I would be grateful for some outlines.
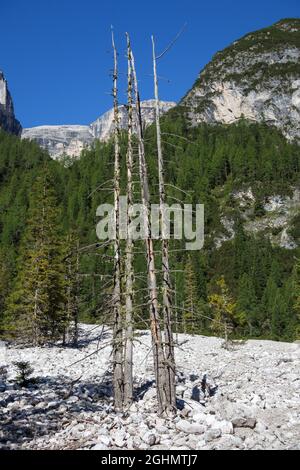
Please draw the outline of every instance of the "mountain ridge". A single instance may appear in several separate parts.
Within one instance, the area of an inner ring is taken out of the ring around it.
[[[217,52],[200,73],[193,87],[185,96],[180,103],[186,110],[187,115],[192,125],[197,125],[203,122],[210,124],[218,123],[231,124],[242,118],[257,122],[265,122],[280,129],[287,139],[300,139],[300,19],[283,19],[269,27],[247,34],[221,51]]]
[[[300,18],[287,18],[279,21],[268,27],[246,34],[222,50],[217,52],[200,73],[194,85],[179,103],[179,106],[184,108],[186,117],[194,127],[202,123],[213,124],[231,124],[243,119],[254,122],[264,122],[279,129],[288,140],[300,140]],[[113,110],[111,109],[87,126],[39,126],[23,130],[22,137],[37,141],[41,146],[47,149],[53,158],[59,158],[63,154],[78,157],[83,149],[90,146],[97,139],[107,142],[113,131]],[[154,122],[154,100],[142,101],[142,110],[145,127]],[[127,106],[119,106],[121,127],[126,129],[127,119]],[[162,115],[176,107],[176,103],[161,101]]]
[[[75,157],[79,157],[82,150],[90,146],[96,140],[107,141],[113,133],[114,125],[114,118],[113,109],[110,109],[89,125],[85,126],[77,125],[65,125],[39,126],[23,129],[22,137],[31,140],[35,140],[40,145],[47,150],[54,159],[59,158],[64,154]],[[153,123],[155,118],[155,104],[154,100],[146,100],[141,102],[141,106],[143,122],[145,127]],[[119,106],[120,124],[120,129],[125,129],[127,125],[128,112],[125,105]],[[177,103],[161,101],[160,105],[162,115],[177,105]]]

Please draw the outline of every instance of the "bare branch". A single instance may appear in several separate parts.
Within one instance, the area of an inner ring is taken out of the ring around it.
[[[173,46],[177,41],[183,33],[187,26],[187,22],[186,22],[177,34],[176,36],[166,48],[161,54],[155,57],[157,61],[158,60],[161,59]]]

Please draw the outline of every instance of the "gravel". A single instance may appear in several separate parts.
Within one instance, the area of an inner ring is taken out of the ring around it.
[[[277,449],[300,450],[300,345],[267,341],[249,341],[244,344],[238,343],[229,350],[223,348],[221,339],[211,337],[180,335],[177,351],[178,384],[177,388],[178,404],[177,416],[159,417],[156,412],[156,394],[151,356],[149,349],[151,344],[149,332],[139,332],[134,353],[135,362],[134,369],[136,400],[130,409],[123,415],[113,413],[110,365],[110,347],[103,348],[111,339],[111,333],[96,325],[81,325],[79,349],[64,348],[59,345],[47,348],[19,348],[9,345],[2,350],[0,371],[4,371],[0,378],[0,449],[99,449],[150,449],[235,450]],[[29,361],[34,370],[33,376],[36,380],[27,388],[21,388],[15,384],[16,371],[13,363],[20,360]]]

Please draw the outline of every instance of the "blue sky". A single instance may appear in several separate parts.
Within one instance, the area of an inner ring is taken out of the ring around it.
[[[215,53],[246,33],[269,25],[282,18],[300,16],[300,0],[254,0],[250,1],[232,0],[154,0],[146,2],[135,0],[122,1],[80,0],[0,0],[1,41],[0,48],[0,68],[6,75],[14,100],[16,114],[24,127],[47,124],[88,124],[111,107],[111,83],[110,72],[112,65],[110,38],[110,25],[114,25],[116,40],[120,56],[121,80],[120,87],[120,101],[125,101],[125,32],[129,30],[137,62],[142,98],[147,100],[153,96],[151,53],[150,37],[152,33],[156,36],[158,50],[163,49],[174,36],[183,24],[187,22],[186,30],[174,47],[159,64],[161,99],[178,101],[193,84],[199,72]]]

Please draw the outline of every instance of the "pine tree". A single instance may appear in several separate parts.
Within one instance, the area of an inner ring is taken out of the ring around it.
[[[236,235],[234,239],[234,274],[236,279],[239,279],[243,273],[247,272],[247,265],[249,261],[247,254],[247,239],[242,222],[239,220],[237,224],[236,231]]]
[[[67,238],[65,247],[66,255],[65,259],[66,267],[66,281],[65,286],[66,308],[66,312],[64,318],[64,326],[63,343],[70,342],[76,348],[78,344],[78,333],[79,311],[79,296],[80,292],[79,271],[79,241],[75,234],[71,233]]]
[[[294,304],[293,307],[293,311],[295,312],[294,325],[294,330],[293,335],[294,339],[299,339],[300,337],[300,259],[298,259],[294,269],[292,286]]]
[[[20,258],[18,264],[18,275],[13,292],[10,296],[8,304],[8,313],[10,321],[17,333],[31,340],[35,345],[44,343],[49,340],[56,339],[62,335],[65,325],[65,315],[64,311],[65,301],[65,267],[63,263],[63,250],[59,222],[59,211],[57,207],[57,201],[53,189],[53,182],[50,171],[46,168],[38,178],[32,190],[27,227],[23,238]]]
[[[272,339],[276,340],[280,340],[280,338],[284,338],[286,330],[287,324],[287,303],[286,305],[283,289],[277,289],[276,295],[272,306],[271,327],[271,331]]]
[[[247,323],[250,336],[256,331],[257,326],[257,302],[253,280],[251,276],[247,274],[243,274],[239,281],[239,292],[237,301],[237,305],[238,311],[242,313]]]
[[[274,313],[278,307],[276,304],[278,297],[278,288],[274,279],[273,276],[270,276],[267,283],[262,299],[261,306],[260,320],[261,328],[260,326],[261,332],[265,332],[268,334],[272,334],[272,324],[274,321],[273,317]]]
[[[8,295],[10,287],[11,280],[12,274],[12,269],[10,260],[7,252],[0,248],[0,325],[2,324],[1,328],[4,328],[3,319],[5,309],[6,299]]]
[[[218,292],[213,294],[209,298],[209,303],[214,314],[214,318],[211,324],[211,328],[213,332],[220,336],[224,335],[226,343],[228,342],[229,336],[238,326],[244,326],[245,322],[245,318],[244,313],[238,311],[236,303],[232,297],[224,277],[221,277],[217,282]]]
[[[282,282],[282,272],[281,267],[277,259],[274,259],[271,264],[270,276],[272,277],[277,286],[278,287],[282,287],[283,283]]]

